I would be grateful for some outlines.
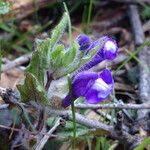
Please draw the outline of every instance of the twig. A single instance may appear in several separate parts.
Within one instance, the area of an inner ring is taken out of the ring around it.
[[[23,131],[23,130],[15,128],[9,127],[4,125],[0,125],[0,128],[3,128],[8,130],[17,131],[15,132]]]
[[[60,124],[60,122],[61,118],[59,118],[55,124],[47,133],[47,135],[45,135],[42,139],[38,144],[39,145],[37,145],[35,150],[42,150],[44,146],[50,137],[51,135],[57,128]]]
[[[32,132],[28,130],[24,130],[17,128],[15,128],[3,125],[0,125],[0,129],[1,128],[14,131],[17,132],[26,132],[31,135],[35,135],[39,133],[39,132]],[[58,137],[59,139],[58,135],[51,134],[45,133],[41,133],[40,131],[40,134],[41,134],[45,136],[45,135],[50,136],[55,138]]]
[[[30,53],[31,54],[26,54],[22,56],[19,56],[21,57],[14,59],[16,60],[11,61],[6,64],[2,66],[2,72],[5,72],[16,67],[20,66],[22,64],[29,62],[31,58],[32,54]]]
[[[87,118],[86,117],[81,115],[81,114],[76,113],[76,122],[91,128],[100,128],[105,130],[109,132],[110,132],[114,129],[112,128],[114,127],[106,125],[98,121]],[[49,109],[51,110],[47,110],[47,114],[50,115],[59,116],[67,119],[72,120],[72,112],[69,110],[59,110]]]
[[[110,121],[113,119],[113,122],[116,123],[116,119],[115,118],[111,118],[113,117],[107,113],[103,112],[104,111],[100,111],[96,109],[95,108],[94,112],[99,115],[103,117],[104,118],[105,118]]]
[[[124,131],[122,131],[122,136],[118,135],[117,133],[112,126],[104,124],[98,121],[91,119],[87,118],[84,116],[77,113],[76,114],[76,122],[83,125],[93,129],[93,128],[96,129],[98,128],[107,131],[105,132],[109,132],[111,137],[127,143],[129,145],[133,144],[131,143],[135,143],[139,144],[139,140],[138,142],[136,136],[131,135],[128,133]],[[67,119],[72,121],[72,114],[70,110],[58,110],[48,109],[47,112],[48,115],[50,116],[54,115],[52,116],[59,116]]]
[[[138,46],[142,44],[143,44],[144,40],[145,40],[145,36],[142,28],[142,24],[140,20],[139,13],[138,15],[138,10],[136,5],[130,5],[129,8],[129,16],[132,28],[134,35],[135,41],[135,45]],[[144,103],[149,101],[150,93],[150,82],[149,73],[141,66],[140,65],[139,82],[139,89],[141,101],[141,103]],[[144,62],[143,63],[148,65],[148,69],[150,66],[149,60],[148,47],[144,47],[142,51],[140,51],[139,56],[140,61]],[[142,110],[138,111],[138,118],[142,118],[147,115],[148,110]]]
[[[137,110],[142,109],[150,109],[150,103],[136,104],[125,104],[117,103],[119,104],[114,103],[116,104],[96,104],[98,105],[92,104],[75,104],[75,107],[81,109],[133,109]]]

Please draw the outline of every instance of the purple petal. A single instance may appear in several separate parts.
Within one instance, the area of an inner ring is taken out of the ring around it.
[[[73,80],[72,86],[73,90],[74,98],[77,98],[81,96],[85,96],[86,91],[91,87],[96,79],[98,79],[99,75],[98,77],[98,73],[92,72],[82,72],[78,74],[77,74]]]
[[[99,63],[106,59],[113,60],[115,57],[116,59],[116,57],[118,53],[118,47],[116,41],[111,38],[110,38],[106,36],[105,35],[102,39],[103,40],[101,48],[99,49],[96,55],[92,58],[91,57],[91,61],[84,65],[79,69],[79,72],[82,71],[88,70]],[[87,53],[95,47],[98,46],[99,42],[100,44],[101,39],[96,39],[98,40],[96,40],[92,43],[87,51]]]
[[[61,105],[63,106],[61,107],[67,107],[71,104],[70,99],[70,95],[68,94],[63,100]]]
[[[94,104],[98,103],[99,102],[98,93],[100,93],[96,90],[91,89],[86,93],[85,98],[86,99],[85,103]]]
[[[85,96],[86,93],[89,89],[94,83],[95,80],[98,79],[99,76],[98,73],[92,72],[80,72],[82,73],[78,73],[73,79],[72,83],[72,87],[74,99],[76,99],[81,96]],[[62,102],[62,106],[65,107],[69,106],[71,102],[70,101],[70,97],[68,94]]]
[[[81,50],[87,50],[91,44],[91,40],[87,35],[83,34],[82,34],[78,36],[77,39],[78,43],[80,47],[79,50],[83,51]]]
[[[107,70],[105,70],[100,74],[98,80],[97,78],[91,88],[89,88],[89,90],[87,92],[85,98],[86,96],[86,103],[94,103],[92,104],[98,103],[103,100],[104,100],[110,95],[112,91],[113,85],[114,82],[111,74],[109,70],[105,69]]]
[[[114,82],[110,71],[106,69],[104,70],[103,70],[101,74],[96,73],[92,72],[82,72],[75,76],[72,83],[72,87],[74,99],[76,99],[79,97],[85,97],[86,101],[86,103],[91,103],[95,104],[98,103],[103,100],[107,98],[111,93],[113,88]],[[70,98],[68,94],[64,100],[63,99],[62,106],[65,107],[66,107],[70,105]]]
[[[102,51],[105,59],[113,60],[115,57],[116,59],[116,57],[118,53],[118,48],[117,44],[115,40],[106,36],[104,38],[104,43]]]
[[[103,70],[99,76],[101,78],[108,84],[114,84],[114,81],[111,73],[110,70],[106,69],[104,70]]]

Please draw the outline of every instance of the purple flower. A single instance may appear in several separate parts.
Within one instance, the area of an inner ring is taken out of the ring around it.
[[[118,53],[118,48],[117,44],[115,40],[109,37],[105,36],[104,39],[104,41],[102,49],[103,57],[106,59],[111,60],[115,59]]]
[[[91,44],[91,40],[88,36],[84,34],[80,34],[77,38],[77,41],[80,47],[79,46],[79,50],[83,51],[81,50],[87,50]]]
[[[79,70],[79,72],[90,69],[91,68],[101,62],[106,59],[111,60],[115,59],[118,53],[118,48],[117,44],[115,40],[106,36],[105,36],[102,38],[103,42],[102,40],[102,45],[100,49],[98,51],[96,55],[92,58],[91,58],[90,62],[89,62],[81,67]],[[100,43],[101,39],[98,39],[93,42],[91,44],[87,51],[87,53],[93,48],[97,46]]]
[[[100,74],[93,72],[87,72],[87,71],[79,73],[75,76],[72,82],[72,86],[73,94],[74,99],[76,99],[82,96],[83,97],[85,97],[85,102],[88,103],[94,104],[98,103],[103,100],[107,98],[111,93],[113,88],[114,82],[113,78],[110,71],[106,69],[102,71],[101,74]],[[70,95],[68,94],[62,102],[62,106],[65,107],[66,107],[70,105]]]

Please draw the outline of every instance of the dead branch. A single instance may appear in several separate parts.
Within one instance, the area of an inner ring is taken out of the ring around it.
[[[61,118],[59,118],[56,122],[55,124],[47,133],[37,145],[35,150],[42,150],[44,146],[48,140],[51,136],[53,132],[57,129],[60,124]]]
[[[139,141],[141,141],[141,139],[140,137],[137,141],[137,135],[132,135],[127,132],[123,130],[122,129],[122,134],[121,138],[119,134],[118,134],[113,126],[107,125],[98,121],[91,119],[87,118],[84,116],[78,113],[76,113],[76,122],[83,125],[88,127],[92,129],[97,129],[97,128],[105,131],[108,132],[111,137],[125,142],[129,145],[133,144],[131,143],[139,144]],[[58,116],[72,121],[72,112],[69,110],[58,110],[47,107],[46,110],[47,117],[54,116]],[[8,127],[4,126],[0,126],[2,128],[10,129],[18,132],[23,131],[21,132],[26,132],[26,131],[34,135],[38,135],[39,134],[35,132],[31,132],[27,130],[22,130]],[[0,89],[0,97],[1,95],[4,100],[8,94],[9,97],[9,90],[1,88]],[[15,96],[12,94],[13,90],[11,93],[11,102],[13,98],[12,97],[14,96],[14,99],[17,98],[17,95]],[[47,133],[43,133],[48,136],[45,137],[49,137],[52,136]],[[35,107],[31,106],[29,107],[34,107],[31,109],[36,109]],[[20,105],[23,105],[21,102]],[[8,96],[7,99],[9,99]],[[17,105],[19,103],[18,101]],[[26,107],[25,104],[24,107]],[[44,134],[42,133],[41,133],[42,135]],[[27,109],[29,106],[26,108]],[[52,137],[54,137],[53,135]],[[14,93],[15,95],[15,92]]]
[[[129,145],[133,145],[133,144],[137,146],[140,143],[141,139],[142,138],[137,139],[137,136],[131,135],[128,133],[122,130],[122,136],[116,132],[113,126],[107,125],[95,120],[87,118],[84,116],[80,114],[76,113],[76,122],[78,123],[86,126],[93,129],[97,129],[98,128],[104,130],[109,133],[111,137],[120,140],[118,141],[122,141]],[[72,121],[72,112],[69,110],[61,110],[47,109],[47,114],[50,116],[58,116]]]
[[[24,130],[17,128],[7,126],[3,125],[0,125],[0,129],[1,128],[14,131],[17,132],[26,132],[31,135],[35,135],[39,133],[40,132],[32,132],[28,130]],[[57,136],[59,135],[45,133],[41,132],[40,134],[44,135],[45,137],[45,135],[51,137],[58,138],[56,137],[61,138]]]
[[[136,104],[127,104],[116,103],[112,104],[96,104],[98,105],[90,104],[75,104],[75,107],[79,109],[133,109],[137,110],[142,109],[150,109],[150,103]]]
[[[130,5],[128,11],[129,9],[129,16],[132,28],[134,35],[135,41],[135,45],[138,46],[142,44],[143,44],[144,40],[145,40],[145,36],[142,27],[142,23],[141,23],[139,15],[137,6],[135,5]],[[139,72],[140,70],[139,77],[139,88],[140,98],[141,103],[144,103],[149,101],[150,93],[150,85],[149,72],[148,74],[147,70],[143,69],[143,67],[139,65]],[[144,47],[142,51],[140,51],[139,56],[140,61],[144,62],[143,63],[148,65],[148,69],[150,66],[149,60],[148,47]],[[138,118],[142,118],[143,117],[147,114],[148,110],[141,110],[139,111],[138,112]]]
[[[2,72],[4,72],[9,71],[9,70],[19,66],[25,63],[29,62],[32,56],[31,52],[30,54],[26,54],[22,56],[19,56],[21,57],[14,59],[16,60],[11,61],[6,64],[2,66]]]
[[[98,121],[87,118],[86,117],[81,115],[81,114],[76,113],[76,119],[77,123],[79,123],[88,127],[93,128],[100,128],[105,130],[109,132],[110,132],[114,129],[112,128],[114,127],[106,125]],[[58,116],[59,116],[63,118],[65,118],[71,120],[72,120],[72,112],[69,110],[59,110],[49,109],[48,108],[47,113],[50,117],[51,115]]]

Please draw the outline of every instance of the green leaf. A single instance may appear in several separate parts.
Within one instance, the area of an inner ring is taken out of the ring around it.
[[[61,77],[76,71],[83,65],[89,62],[92,58],[93,57],[94,57],[100,48],[101,46],[101,40],[99,43],[99,45],[98,45],[89,51],[91,52],[87,53],[89,54],[84,56],[84,54],[85,53],[81,52],[78,54],[76,56],[74,60],[71,64],[68,65],[70,66],[59,68],[61,69],[56,70],[54,74],[53,75],[54,78],[56,79],[61,78]]]
[[[9,3],[7,2],[0,2],[0,14],[4,14],[3,15],[9,12]]]
[[[73,128],[72,123],[71,121],[66,121],[65,129],[64,127],[59,129],[58,133],[56,134],[62,138],[67,139],[68,137],[72,137],[72,132]],[[79,124],[76,124],[76,137],[79,137],[85,135],[89,133],[90,129],[89,129],[86,127]]]
[[[33,52],[32,57],[32,59],[29,65],[26,70],[26,72],[28,72],[32,74],[33,74],[40,84],[44,86],[44,77],[45,73],[48,68],[49,63],[48,62],[48,54],[49,46],[51,42],[51,41],[48,37],[46,40],[40,41],[42,40],[37,41],[37,48],[35,52]]]
[[[52,51],[50,55],[51,61],[50,59],[51,63],[52,68],[54,68],[54,69],[61,66],[62,64],[62,59],[64,56],[63,49],[64,51],[64,46],[59,44],[58,46],[57,44],[57,46],[53,52]]]
[[[50,104],[49,100],[45,91],[43,87],[35,77],[35,76],[30,73],[26,73],[26,77],[23,85],[17,85],[17,87],[21,95],[21,98],[23,102],[35,101],[41,103],[48,105]]]
[[[63,65],[67,67],[68,66],[74,61],[76,54],[76,50],[77,52],[78,47],[77,43],[74,43],[72,47],[68,49],[68,50],[65,54],[64,58]]]
[[[0,29],[1,29],[7,32],[11,32],[11,28],[8,24],[4,22],[0,22]]]
[[[46,122],[49,127],[50,127],[54,126],[56,121],[57,121],[58,117],[49,117]]]
[[[110,147],[109,141],[104,137],[97,137],[96,140],[96,146],[95,150],[102,150],[100,149],[104,150],[108,150]]]
[[[144,148],[150,144],[150,137],[149,137],[145,139],[139,146],[134,149],[136,150],[143,150]]]
[[[28,67],[27,66],[26,72],[28,72],[32,73],[41,84],[42,85],[44,86],[44,76],[50,64],[50,52],[53,52],[53,50],[55,47],[56,43],[57,43],[61,36],[64,31],[67,24],[67,15],[65,12],[60,22],[55,28],[52,33],[51,39],[47,38],[46,40],[38,40],[37,43],[37,48],[35,52],[33,53],[31,62]],[[54,55],[53,57],[60,52],[61,48],[59,46],[59,50],[57,49],[55,49],[57,51],[52,54],[53,55]]]
[[[144,8],[141,15],[142,15],[143,19],[149,19],[150,17],[150,6],[146,5],[145,7],[144,5]]]
[[[66,27],[68,19],[68,17],[67,13],[64,13],[62,18],[60,22],[55,28],[52,32],[51,39],[51,48],[52,50],[55,45],[60,39]]]
[[[110,135],[110,132],[107,131],[103,129],[99,128],[96,129],[90,132],[91,135],[98,136],[103,136]]]

